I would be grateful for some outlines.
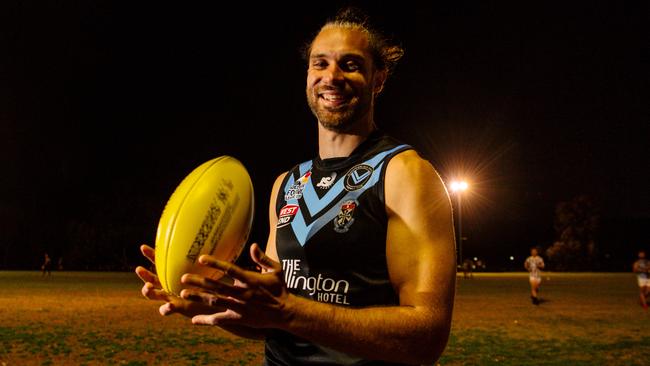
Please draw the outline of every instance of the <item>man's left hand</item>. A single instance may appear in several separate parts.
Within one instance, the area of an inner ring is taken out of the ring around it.
[[[286,305],[290,295],[284,282],[281,264],[266,256],[256,243],[250,247],[250,254],[253,261],[263,269],[262,273],[245,270],[232,263],[219,260],[212,256],[204,255],[199,258],[199,263],[219,270],[236,280],[232,285],[194,274],[186,274],[181,278],[182,283],[193,286],[193,289],[184,289],[181,293],[182,298],[203,303],[210,306],[225,307],[226,311],[210,314],[197,315],[192,318],[193,324],[214,325],[236,324],[256,328],[267,328],[276,327],[287,318]]]

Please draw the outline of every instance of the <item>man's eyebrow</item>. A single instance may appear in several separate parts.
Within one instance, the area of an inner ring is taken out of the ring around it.
[[[341,57],[342,60],[353,60],[357,61],[361,63],[365,62],[366,58],[363,55],[350,53],[351,54],[346,54]]]
[[[355,53],[347,53],[342,55],[341,55],[340,59],[356,59],[354,60],[364,61],[365,57],[363,55]],[[328,54],[324,53],[316,53],[318,54],[314,54],[310,55],[310,59],[328,58]]]

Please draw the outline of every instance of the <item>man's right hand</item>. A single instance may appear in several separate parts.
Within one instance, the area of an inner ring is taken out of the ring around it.
[[[185,316],[191,318],[197,315],[203,315],[212,314],[225,311],[226,309],[222,307],[210,306],[203,303],[200,297],[195,301],[172,295],[163,290],[157,275],[141,266],[138,266],[135,270],[136,274],[143,280],[144,284],[142,288],[142,293],[147,299],[163,301],[165,302],[159,309],[160,314],[165,316],[177,313]],[[263,330],[249,328],[244,326],[232,325],[220,325],[221,328],[238,336],[251,339],[264,339],[265,335]],[[143,243],[140,248],[143,255],[153,264],[155,264],[155,249]]]
[[[170,294],[163,290],[157,275],[141,266],[138,266],[134,271],[144,283],[141,292],[147,299],[163,301],[165,302],[159,309],[160,314],[165,316],[178,313],[190,318],[196,315],[205,314],[211,314],[226,310],[223,308],[216,308],[213,306],[207,306],[201,302],[184,299]],[[143,255],[153,264],[155,264],[155,249],[143,243],[140,248]]]

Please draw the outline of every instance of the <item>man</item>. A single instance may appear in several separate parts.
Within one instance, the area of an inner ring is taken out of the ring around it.
[[[51,259],[48,253],[46,251],[44,254],[44,261],[41,267],[42,273],[42,277],[45,277],[47,273],[48,278],[50,275],[51,277]]]
[[[638,250],[638,258],[633,264],[633,271],[637,276],[637,280],[640,292],[639,295],[640,299],[640,303],[643,308],[647,310],[648,306],[647,301],[648,293],[649,295],[650,283],[649,273],[650,271],[650,262],[646,258],[646,254],[644,250]]]
[[[542,281],[541,274],[540,270],[544,268],[544,263],[543,259],[539,256],[537,248],[531,248],[530,253],[532,254],[525,260],[524,265],[526,269],[529,273],[529,281],[531,289],[531,300],[534,305],[539,305],[540,301],[538,296],[538,292]]]
[[[462,267],[463,273],[463,277],[466,278],[473,278],[473,271],[474,263],[472,259],[468,258],[466,258],[463,262]]]
[[[179,313],[192,317],[192,323],[216,325],[242,336],[266,338],[265,365],[396,365],[432,363],[442,354],[449,336],[455,288],[455,246],[450,199],[440,178],[431,165],[410,148],[381,133],[374,124],[374,103],[395,63],[402,54],[401,48],[391,45],[353,11],[344,11],[323,27],[306,50],[308,64],[306,92],[308,103],[318,122],[318,157],[298,165],[277,178],[273,187],[269,211],[270,231],[265,253],[254,243],[250,250],[251,259],[262,268],[262,273],[251,272],[209,256],[202,256],[198,262],[221,270],[236,281],[233,286],[191,274],[184,275],[182,281],[196,289],[183,291],[178,299],[160,291],[155,275],[140,266],[135,272],[146,282],[142,291],[147,298],[167,301],[159,310],[164,315]],[[153,248],[142,246],[143,253],[153,261]]]

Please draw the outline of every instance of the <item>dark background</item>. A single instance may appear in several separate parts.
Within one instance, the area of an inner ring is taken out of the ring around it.
[[[63,256],[66,269],[126,269],[143,262],[138,250],[139,243],[153,244],[157,223],[166,201],[182,178],[202,162],[223,154],[235,156],[249,168],[256,190],[257,208],[251,240],[266,243],[269,192],[276,175],[316,155],[316,124],[307,107],[304,95],[306,68],[297,50],[343,2],[254,5],[250,2],[198,4],[192,2],[116,1],[19,1],[2,3],[0,67],[0,268],[39,268],[44,250],[56,259]],[[530,245],[549,246],[557,238],[553,225],[555,205],[584,194],[596,203],[601,216],[597,241],[605,270],[629,270],[637,248],[650,248],[646,227],[650,226],[648,96],[648,8],[621,2],[458,2],[430,5],[402,1],[394,3],[360,2],[379,27],[397,36],[407,52],[378,102],[376,120],[381,128],[418,148],[448,182],[457,177],[466,176],[471,185],[463,201],[463,255],[483,258],[491,269],[520,269]]]

